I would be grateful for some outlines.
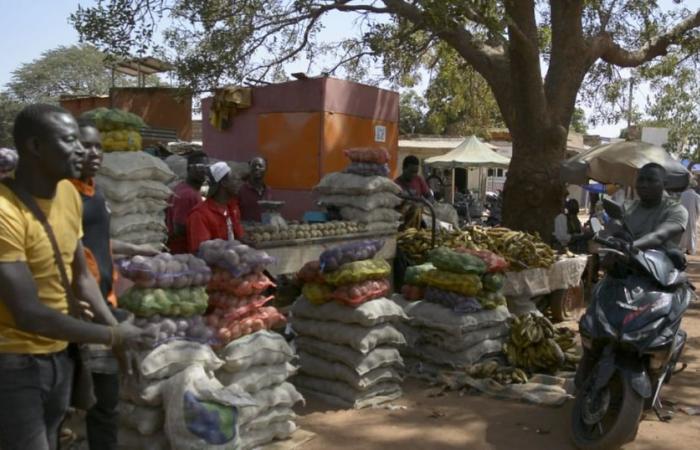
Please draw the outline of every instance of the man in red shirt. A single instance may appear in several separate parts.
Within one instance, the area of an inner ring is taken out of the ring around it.
[[[186,228],[187,218],[192,209],[202,202],[200,190],[206,178],[207,168],[207,156],[202,152],[194,152],[187,157],[187,179],[175,187],[173,195],[171,199],[171,205],[166,212],[166,223],[168,227],[169,235],[168,246],[172,254],[187,253],[187,232]]]
[[[252,159],[249,163],[250,172],[247,180],[241,187],[238,195],[242,217],[242,220],[248,222],[261,222],[262,208],[258,205],[258,201],[265,200],[271,200],[271,193],[264,180],[267,168],[267,163],[264,158],[259,157]]]
[[[433,195],[425,180],[419,175],[419,171],[420,163],[417,157],[410,155],[404,159],[402,167],[402,173],[395,181],[404,191],[404,193],[416,198],[420,198],[433,199]]]
[[[242,238],[244,232],[241,224],[240,211],[236,197],[240,184],[232,175],[230,167],[224,161],[211,165],[208,175],[210,188],[207,200],[195,207],[190,213],[187,220],[187,245],[189,253],[196,253],[202,242],[215,239],[233,240]]]

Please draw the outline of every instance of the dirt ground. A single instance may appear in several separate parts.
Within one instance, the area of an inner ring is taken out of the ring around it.
[[[401,450],[416,449],[437,450],[490,449],[499,450],[572,449],[568,433],[572,400],[560,408],[548,408],[468,394],[463,396],[453,392],[440,397],[430,396],[436,390],[424,382],[409,380],[404,387],[405,397],[391,404],[405,406],[405,409],[340,410],[311,399],[305,407],[299,409],[298,423],[303,429],[316,433],[316,437],[301,447],[305,450],[352,449],[375,450]],[[653,413],[647,414],[640,426],[636,441],[624,447],[626,450],[697,449],[700,438],[700,416],[689,416],[679,410],[682,405],[700,407],[700,300],[691,305],[682,325],[689,337],[684,358],[689,367],[674,378],[671,385],[666,386],[662,392],[665,400],[674,403],[676,411],[671,423],[661,423]],[[696,285],[700,288],[700,257],[693,257],[690,262],[689,272]]]

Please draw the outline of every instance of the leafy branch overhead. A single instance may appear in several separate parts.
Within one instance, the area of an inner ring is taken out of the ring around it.
[[[655,0],[229,0],[98,0],[96,6],[78,9],[71,19],[83,39],[115,54],[146,53],[157,48],[173,59],[181,81],[200,91],[228,82],[239,82],[247,77],[269,79],[283,65],[291,61],[307,62],[331,73],[342,68],[353,78],[369,79],[378,71],[393,83],[409,87],[418,81],[421,68],[434,69],[438,52],[452,52],[457,63],[469,66],[491,90],[501,118],[513,136],[513,156],[505,189],[504,221],[508,225],[550,235],[551,219],[558,213],[563,191],[558,178],[558,162],[563,158],[567,134],[579,95],[587,104],[618,104],[624,84],[620,82],[629,68],[638,68],[640,73],[669,73],[667,60],[687,65],[696,62],[700,45],[700,12],[695,1],[674,0],[669,8],[662,8]],[[345,37],[335,30],[325,30],[328,17],[342,15],[354,25]],[[339,41],[331,43],[321,37],[330,31]],[[537,207],[541,214],[526,214],[531,207]]]

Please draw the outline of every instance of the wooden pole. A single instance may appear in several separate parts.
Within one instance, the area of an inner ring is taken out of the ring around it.
[[[450,203],[454,205],[455,197],[455,169],[456,168],[452,167],[451,174],[451,178],[450,199]]]

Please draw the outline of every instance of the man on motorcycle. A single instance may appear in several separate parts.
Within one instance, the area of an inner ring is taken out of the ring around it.
[[[679,202],[671,198],[665,191],[666,170],[660,165],[655,163],[648,163],[640,169],[636,182],[636,189],[639,199],[632,201],[625,205],[625,223],[634,240],[632,245],[641,250],[656,248],[676,249],[688,220],[688,213]]]

